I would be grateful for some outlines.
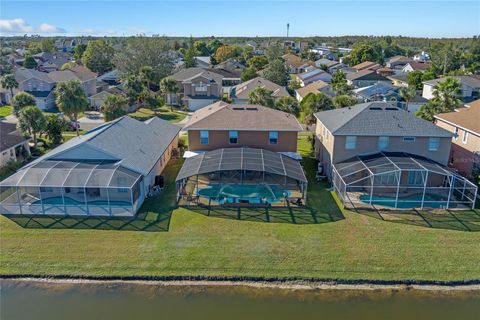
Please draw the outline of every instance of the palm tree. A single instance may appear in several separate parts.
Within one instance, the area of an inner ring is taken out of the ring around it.
[[[6,74],[8,75],[4,75],[0,80],[0,83],[3,88],[6,89],[10,90],[10,99],[13,99],[13,90],[14,88],[18,88],[18,84],[19,85],[15,78],[16,77],[12,74]]]
[[[450,112],[461,105],[461,101],[458,97],[462,94],[462,85],[457,79],[449,77],[445,80],[437,84],[434,88],[435,89],[433,93],[434,99],[441,103],[441,112]]]
[[[314,123],[315,121],[314,115],[316,112],[329,110],[333,108],[333,103],[331,98],[324,93],[321,92],[316,94],[314,93],[310,93],[301,100],[300,106],[304,117],[305,123],[309,125]]]
[[[36,102],[35,97],[27,92],[18,92],[13,98],[11,102],[13,106],[13,113],[18,117],[21,110],[26,107],[29,106],[36,106]]]
[[[145,82],[145,85],[147,89],[150,89],[151,84],[155,82],[156,80],[156,75],[152,67],[150,66],[142,66],[140,70],[140,75],[141,79]]]
[[[173,110],[172,105],[168,98],[168,95],[172,94],[176,94],[179,90],[177,83],[174,79],[168,77],[163,79],[160,82],[160,90],[161,94],[165,97],[165,102],[170,105],[170,108],[172,112]]]
[[[75,123],[75,125],[77,136],[79,136],[79,129],[77,123],[78,118],[78,114],[84,111],[88,106],[88,99],[86,94],[80,81],[74,80],[67,80],[69,81],[62,82],[58,84],[55,90],[56,99],[56,103],[60,110],[72,118]]]
[[[249,103],[252,104],[260,105],[272,108],[274,107],[274,100],[272,96],[272,91],[267,89],[263,87],[258,87],[251,92],[250,91],[249,98]]]
[[[276,104],[276,109],[286,112],[296,115],[298,115],[299,109],[298,103],[296,99],[290,96],[284,96],[279,99]]]
[[[408,106],[410,101],[416,96],[416,91],[414,87],[402,87],[399,92],[400,98],[401,96],[404,101],[405,99],[406,105],[405,109],[408,110]]]
[[[47,121],[43,113],[38,107],[34,106],[26,106],[19,114],[17,126],[20,131],[25,135],[32,135],[35,148],[37,145],[37,135],[44,131],[47,125]]]
[[[101,109],[105,116],[105,121],[111,121],[120,117],[128,113],[128,99],[122,95],[118,94],[114,94],[108,96],[104,101],[102,105]]]

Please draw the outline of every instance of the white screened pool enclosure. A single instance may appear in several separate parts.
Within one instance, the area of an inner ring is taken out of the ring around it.
[[[100,216],[134,216],[142,204],[144,197],[141,185],[143,180],[143,176],[112,161],[69,161],[43,160],[20,170],[0,183],[0,206],[2,214],[45,215]]]
[[[301,205],[306,204],[307,188],[307,180],[300,162],[286,155],[262,149],[250,148],[225,148],[211,151],[186,159],[176,179],[177,189],[177,199],[180,205],[241,206],[272,206]]]
[[[426,208],[455,209],[470,209],[474,207],[477,188],[474,184],[447,167],[423,157],[406,153],[381,152],[374,154],[355,157],[333,165],[333,187],[340,199],[346,207],[363,208],[399,209]]]

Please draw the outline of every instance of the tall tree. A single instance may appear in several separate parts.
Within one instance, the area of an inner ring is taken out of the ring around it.
[[[274,106],[274,100],[272,96],[273,92],[263,87],[258,87],[251,92],[250,91],[249,98],[249,103],[268,107],[273,108]]]
[[[120,117],[128,113],[128,99],[122,95],[118,94],[114,94],[108,96],[104,101],[101,107],[101,109],[105,116],[105,121],[111,121]]]
[[[152,110],[155,114],[156,116],[158,113],[158,108],[160,108],[163,104],[164,102],[162,98],[154,94],[148,94],[145,98],[145,105],[148,109]]]
[[[300,107],[303,113],[305,124],[311,124],[315,123],[314,115],[316,112],[329,110],[332,109],[333,105],[332,99],[324,93],[321,92],[316,94],[312,93],[307,94],[302,100],[300,104]]]
[[[86,67],[95,72],[102,74],[112,69],[113,65],[112,63],[115,51],[111,44],[104,40],[90,40],[82,56],[82,62]]]
[[[142,80],[139,76],[134,75],[130,75],[126,77],[126,78],[123,82],[126,93],[130,104],[135,104],[139,102],[140,102],[142,95],[146,88]]]
[[[461,101],[459,97],[462,93],[462,86],[458,80],[450,77],[437,84],[434,88],[433,94],[434,98],[441,104],[442,112],[450,112],[461,105]]]
[[[67,80],[69,81],[60,82],[57,86],[55,90],[56,100],[56,104],[60,110],[70,117],[75,123],[75,125],[77,136],[79,136],[79,129],[77,123],[79,113],[85,111],[88,106],[88,99],[86,94],[80,81],[74,80]]]
[[[267,57],[262,55],[263,56],[255,56],[247,60],[247,66],[254,69],[256,71],[260,70],[269,63]]]
[[[269,62],[271,62],[277,59],[281,59],[284,54],[284,49],[280,44],[276,43],[267,47],[265,54],[266,55]]]
[[[55,45],[53,40],[45,38],[46,39],[42,39],[40,43],[40,47],[42,51],[43,52],[50,53],[54,53],[55,51]]]
[[[74,58],[78,60],[82,59],[84,53],[87,47],[87,45],[82,43],[76,46],[75,45],[74,52]]]
[[[411,86],[407,87],[402,87],[399,92],[400,97],[406,102],[406,107],[405,105],[406,110],[408,110],[408,106],[410,101],[416,96],[416,91],[415,87]]]
[[[19,85],[15,78],[16,77],[12,74],[6,74],[0,78],[0,83],[2,87],[2,88],[6,89],[10,91],[10,97],[13,98],[13,89],[18,88],[18,84]]]
[[[346,78],[346,74],[340,70],[333,73],[331,83],[333,89],[337,95],[348,95],[353,88],[351,88],[353,87],[348,85]]]
[[[250,67],[248,67],[243,70],[241,74],[241,80],[244,82],[252,79],[258,76],[258,75],[254,68]]]
[[[201,56],[209,56],[211,53],[208,48],[206,43],[202,40],[198,40],[194,42],[194,47],[196,52]]]
[[[337,95],[332,100],[334,108],[338,109],[346,107],[352,106],[358,103],[358,101],[355,97],[347,95]]]
[[[118,51],[114,59],[115,65],[123,74],[130,75],[138,75],[142,66],[151,66],[156,75],[157,79],[164,78],[172,73],[174,66],[174,56],[171,51],[170,45],[166,38],[154,36],[155,37],[132,37],[128,38],[126,47]]]
[[[287,84],[288,78],[288,74],[285,66],[283,61],[280,59],[276,59],[272,61],[268,64],[268,65],[264,72],[264,78],[273,82],[281,86],[285,86]]]
[[[169,95],[178,93],[179,89],[177,83],[174,79],[168,77],[163,79],[160,82],[160,91],[161,93],[164,97],[166,103],[170,105],[170,108],[172,112],[173,110],[171,100],[171,98],[169,98]]]
[[[298,103],[296,99],[290,96],[285,96],[278,99],[278,100],[275,105],[275,108],[282,111],[293,114],[294,115],[298,115],[299,113],[299,107]]]
[[[230,45],[223,45],[217,49],[214,56],[217,63],[223,62],[224,61],[228,59],[236,57],[240,55],[240,50],[238,46]]]
[[[145,85],[146,88],[150,89],[152,84],[158,81],[157,76],[151,66],[143,66],[140,70],[140,76],[143,81],[144,81]]]
[[[13,109],[13,113],[18,117],[21,110],[26,107],[29,106],[36,106],[36,101],[34,96],[26,92],[19,92],[14,96],[12,101]]]
[[[35,148],[37,145],[37,136],[41,133],[46,129],[47,122],[45,116],[39,108],[35,106],[26,106],[19,114],[17,128],[25,135],[32,136]]]
[[[185,53],[184,58],[185,67],[188,68],[195,67],[196,64],[195,60],[195,56],[197,56],[197,51],[195,50],[194,41],[192,36],[190,36],[188,49],[187,49]]]
[[[370,61],[378,63],[383,63],[383,59],[382,48],[378,43],[374,42],[368,43],[364,42],[360,42],[354,45],[353,49],[345,60],[346,63],[351,66],[367,61]]]
[[[417,70],[418,71],[414,71],[407,73],[407,82],[409,87],[412,87],[416,89],[417,90],[421,90],[423,85],[422,82],[424,81],[422,72]]]
[[[34,58],[30,55],[26,55],[23,64],[23,66],[28,69],[33,69],[37,67],[38,65]]]
[[[439,102],[435,99],[432,99],[428,101],[428,103],[420,107],[418,111],[414,114],[417,116],[425,120],[429,121],[433,121],[434,119],[434,115],[438,114],[438,113],[442,112],[442,108]]]
[[[62,132],[65,130],[66,126],[66,121],[62,118],[56,114],[50,114],[46,116],[46,130],[45,130],[47,137],[51,140],[54,145],[57,145],[61,143],[63,139]]]

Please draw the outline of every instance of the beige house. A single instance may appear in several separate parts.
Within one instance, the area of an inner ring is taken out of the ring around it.
[[[296,99],[300,102],[310,93],[316,94],[321,92],[331,96],[335,95],[331,85],[323,81],[319,80],[311,83],[303,87],[299,88],[295,90],[296,94]]]
[[[223,102],[217,102],[194,113],[184,128],[188,133],[188,146],[190,152],[201,152],[223,148],[237,148],[242,147],[257,148],[277,152],[297,153],[297,136],[302,128],[295,116],[284,112],[257,105],[236,105]]]
[[[278,99],[282,97],[290,96],[288,92],[285,87],[280,86],[268,80],[261,77],[257,77],[237,85],[233,87],[230,91],[230,98],[234,103],[239,104],[248,104],[249,96],[251,92],[258,88],[263,88],[268,90],[272,92],[272,96],[274,99]]]
[[[452,144],[449,165],[457,170],[462,175],[471,179],[473,166],[480,166],[480,99],[467,104],[465,107],[452,112],[439,114],[435,116],[435,121],[436,125],[453,133]]]
[[[21,156],[22,148],[28,153],[30,152],[28,143],[30,139],[25,139],[16,129],[16,125],[11,123],[0,122],[0,168],[3,167],[12,161],[18,161]]]
[[[372,102],[354,105],[355,106],[316,113],[316,142],[315,151],[317,159],[323,164],[327,177],[331,178],[332,165],[343,161],[358,155],[371,154],[383,151],[388,152],[406,152],[427,158],[444,165],[448,163],[452,134],[446,130],[440,128],[429,122],[416,117],[410,113],[383,102]]]

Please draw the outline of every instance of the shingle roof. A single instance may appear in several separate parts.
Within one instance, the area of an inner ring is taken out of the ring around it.
[[[311,78],[315,77],[322,74],[328,74],[328,73],[320,69],[315,68],[312,70],[310,70],[306,72],[301,73],[296,75],[299,79],[303,80],[307,80]]]
[[[316,113],[315,117],[326,126],[331,133],[335,135],[379,136],[406,136],[447,137],[452,137],[451,133],[429,122],[417,117],[406,111],[397,108],[385,102],[372,102],[359,104],[350,107],[325,111]]]
[[[319,80],[311,83],[306,86],[296,89],[296,91],[302,98],[306,96],[307,94],[312,93],[318,93],[320,92],[319,88],[320,89],[331,86],[329,84],[323,81]]]
[[[416,71],[423,71],[427,69],[431,64],[432,63],[426,62],[419,62],[414,61],[410,62],[406,65],[410,65],[413,70]]]
[[[16,70],[15,75],[16,80],[20,83],[24,81],[32,78],[36,78],[49,83],[54,83],[61,82],[69,80],[78,80],[84,82],[96,78],[96,74],[85,67],[79,66],[71,69],[67,69],[62,71],[55,71],[48,73],[38,71],[32,69],[20,68]]]
[[[323,58],[316,61],[316,66],[325,65],[330,68],[331,67],[340,64],[340,62]]]
[[[11,123],[1,122],[0,123],[0,137],[1,135],[0,144],[0,152],[4,152],[3,151],[11,148],[27,141],[16,129],[16,125]]]
[[[470,87],[475,88],[480,88],[480,79],[470,76],[452,76],[451,78],[457,79],[459,82]],[[439,78],[431,80],[425,81],[422,83],[427,84],[434,86],[441,82],[442,82],[448,78],[449,77],[442,77],[444,78]]]
[[[350,73],[346,75],[346,79],[351,81],[356,80],[373,80],[384,81],[388,81],[388,79],[382,75],[378,74],[374,71],[370,70],[366,69],[368,70],[362,70],[355,73]]]
[[[61,159],[62,153],[81,144],[85,144],[121,160],[121,165],[144,175],[147,175],[167,148],[171,142],[178,134],[181,128],[178,126],[155,117],[144,122],[136,120],[127,116],[124,116],[94,129],[79,137],[75,137],[34,161],[33,164],[46,159]]]
[[[201,68],[195,67],[183,69],[176,73],[171,76],[174,80],[182,82],[186,80],[194,78],[201,75],[208,78],[213,79],[217,83],[221,84],[223,78],[239,78],[237,73],[222,69]]]
[[[378,64],[374,62],[369,61],[365,61],[352,67],[353,69],[360,70],[368,69],[381,68],[381,65]]]
[[[460,108],[456,111],[447,113],[443,113],[435,115],[435,118],[446,121],[476,133],[476,134],[480,135],[480,99],[478,99],[466,105],[469,107]]]
[[[37,71],[38,70],[23,68],[24,67],[16,69],[15,73],[15,77],[18,83],[20,83],[29,79],[34,78],[50,83],[51,83],[55,82],[50,78],[48,73]]]
[[[287,131],[302,131],[302,127],[294,115],[262,106],[256,105],[235,105],[219,101],[197,111],[193,115],[183,129],[208,130],[264,130]]]
[[[245,100],[249,98],[249,94],[254,90],[259,87],[267,89],[272,91],[272,96],[277,97],[290,96],[285,88],[285,87],[280,86],[268,80],[261,77],[257,77],[247,81],[243,83],[237,85],[233,87],[232,92],[232,97]]]

